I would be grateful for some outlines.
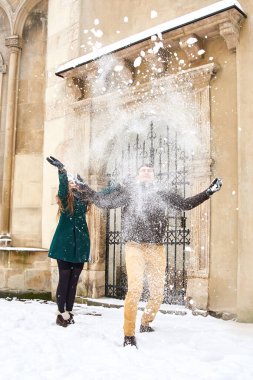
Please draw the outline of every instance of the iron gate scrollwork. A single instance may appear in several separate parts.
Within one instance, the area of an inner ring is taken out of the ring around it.
[[[131,175],[131,171],[136,173],[139,166],[143,163],[152,163],[154,166],[156,179],[166,188],[176,192],[185,197],[188,183],[186,179],[188,172],[186,162],[187,158],[185,153],[178,143],[177,133],[166,127],[165,133],[158,136],[154,127],[152,122],[149,127],[149,131],[146,140],[137,134],[134,142],[128,142],[127,149],[122,151],[120,160],[115,159],[113,171],[107,174],[109,186],[119,183],[126,174]],[[188,257],[186,248],[190,243],[190,231],[187,227],[187,219],[184,212],[180,211],[175,212],[167,208],[166,212],[168,221],[163,242],[166,248],[167,259],[165,289],[164,292],[164,303],[175,304],[184,304],[184,298],[186,293],[187,279],[186,273]],[[124,242],[122,237],[121,224],[121,209],[107,210],[106,243],[106,261],[105,284],[105,296],[123,299],[127,291],[127,281],[124,258]],[[144,290],[142,296],[142,300],[146,299],[148,291],[144,285]]]

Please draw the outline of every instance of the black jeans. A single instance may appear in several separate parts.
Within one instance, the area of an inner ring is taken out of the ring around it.
[[[58,267],[59,271],[59,281],[56,293],[56,300],[58,307],[59,312],[62,313],[66,310],[67,311],[72,311],[76,293],[76,290],[79,278],[84,265],[84,263],[73,263],[60,260],[57,260]]]

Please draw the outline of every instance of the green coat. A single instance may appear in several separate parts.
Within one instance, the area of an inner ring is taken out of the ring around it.
[[[74,199],[74,213],[70,214],[67,209],[68,181],[66,170],[65,172],[59,172],[59,186],[58,195],[61,200],[64,210],[61,212],[59,222],[52,240],[48,256],[52,258],[75,263],[87,262],[89,260],[90,244],[89,234],[86,221],[86,217],[87,203],[80,200]]]

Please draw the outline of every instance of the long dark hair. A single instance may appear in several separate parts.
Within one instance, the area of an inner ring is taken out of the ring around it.
[[[67,200],[67,208],[68,212],[72,215],[74,212],[74,196],[72,191],[68,191]],[[59,217],[62,211],[63,212],[64,212],[64,208],[61,200],[59,196],[57,194],[56,196],[56,201],[58,205],[57,217]]]
[[[67,197],[67,206],[66,208],[71,215],[74,213],[74,197],[73,192],[69,189]],[[59,218],[62,211],[63,212],[64,212],[64,208],[61,200],[59,196],[57,194],[56,196],[56,202],[58,205],[57,217]],[[91,203],[89,202],[87,202],[86,212],[88,212],[90,209]]]

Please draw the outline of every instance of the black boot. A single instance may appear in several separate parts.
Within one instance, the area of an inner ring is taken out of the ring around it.
[[[135,336],[125,336],[124,339],[123,347],[124,345],[124,347],[129,345],[131,346],[135,346],[137,349],[137,345]]]
[[[155,330],[151,327],[147,325],[147,326],[141,324],[140,327],[140,331],[141,333],[148,332],[154,332]]]

